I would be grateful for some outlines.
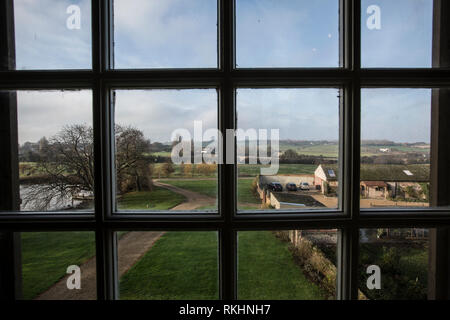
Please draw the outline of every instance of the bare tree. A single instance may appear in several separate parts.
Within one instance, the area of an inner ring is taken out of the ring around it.
[[[135,128],[116,125],[115,131],[116,139],[116,174],[118,191],[122,193],[133,190],[140,191],[147,189],[152,189],[151,178],[153,168],[146,157],[150,149],[150,141],[146,139],[141,131]]]
[[[22,197],[23,205],[31,207],[35,210],[44,210],[50,207],[60,208],[77,194],[83,191],[88,192],[94,192],[94,155],[93,132],[92,127],[85,125],[68,125],[46,143],[40,141],[42,146],[37,168],[41,173],[40,178],[32,185],[25,187]],[[150,142],[144,138],[143,134],[140,130],[130,127],[124,127],[116,125],[116,161],[118,189],[120,193],[132,190],[140,191],[151,188],[151,173],[152,167],[145,158]]]

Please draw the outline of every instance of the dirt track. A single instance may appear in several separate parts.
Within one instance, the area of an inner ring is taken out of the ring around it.
[[[194,210],[200,208],[200,207],[211,206],[216,204],[216,199],[211,197],[206,196],[198,193],[177,187],[157,181],[153,181],[155,186],[167,189],[184,196],[188,200],[170,210]]]

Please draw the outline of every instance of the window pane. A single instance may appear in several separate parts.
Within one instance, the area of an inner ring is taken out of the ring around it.
[[[430,154],[431,112],[431,89],[363,89],[361,97],[362,104],[361,119],[361,179],[360,188],[361,198],[360,202],[362,208],[390,207],[428,207],[430,202]]]
[[[306,0],[276,0],[236,0],[236,51],[237,67],[246,68],[269,67],[339,67],[339,0],[310,1]]]
[[[339,114],[339,89],[237,89],[237,133],[238,191],[238,210],[255,209],[290,209],[294,210],[338,208]]]
[[[362,0],[361,7],[361,51],[362,67],[370,68],[379,67],[420,67],[427,68],[431,67],[432,59],[433,8],[433,0],[379,0],[375,2],[370,0]]]
[[[217,92],[213,89],[205,89],[187,90],[115,90],[115,138],[116,142],[115,153],[117,206],[119,210],[146,210],[150,211],[173,210],[179,211],[194,210],[217,210],[217,173],[216,148],[209,148],[217,138]]]
[[[125,68],[217,68],[217,1],[211,0],[191,0],[187,1],[179,0],[114,0],[114,31],[115,67],[120,69]]]
[[[336,294],[336,254],[337,230],[292,230],[288,231],[249,231],[238,233],[238,299],[251,300],[321,300],[334,299]]]
[[[118,232],[118,261],[120,285],[120,298],[124,300],[211,300],[219,298],[218,273],[218,249],[217,232],[184,232],[176,231],[166,232],[162,231],[140,232]]]
[[[360,267],[359,271],[360,285],[359,299],[382,300],[418,300],[427,299],[427,285],[429,265],[428,264],[429,236],[429,230],[420,228],[388,229],[378,228],[380,229],[364,229],[360,230],[360,259],[359,263]]]
[[[94,161],[92,115],[92,95],[90,90],[68,91],[20,91],[0,92],[3,101],[9,101],[9,105],[0,106],[7,108],[17,108],[18,128],[18,147],[21,211],[82,211],[94,209]]]
[[[97,296],[96,285],[95,234],[91,232],[24,232],[19,235],[21,239],[21,248],[23,293],[23,298],[27,300],[33,299],[40,300],[95,300]]]
[[[61,1],[47,0],[32,1],[26,0],[14,0],[15,30],[16,64],[16,70],[39,69],[90,69],[92,64],[91,51],[91,0]]]

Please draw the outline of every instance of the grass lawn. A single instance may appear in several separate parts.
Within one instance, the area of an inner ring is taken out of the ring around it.
[[[120,279],[120,298],[139,300],[145,299],[160,300],[193,299],[209,300],[218,298],[218,255],[217,250],[218,244],[216,232],[168,232],[156,242],[154,246]]]
[[[247,232],[239,232],[238,237],[238,299],[253,299],[258,300],[263,299],[284,300],[320,300],[325,298],[325,295],[317,285],[309,281],[304,275],[299,266],[295,264],[291,253],[288,248],[288,244],[280,241],[269,231],[249,231]]]
[[[66,275],[66,270],[69,265],[80,265],[95,255],[95,236],[93,232],[34,232],[26,233],[21,233],[22,245],[22,253],[23,295],[25,299],[32,299],[41,293],[45,291],[55,283]],[[151,204],[150,208],[154,210],[163,210],[172,208],[185,200],[183,196],[177,194],[165,189],[158,188],[151,192],[135,192],[124,195],[119,203],[119,208],[124,209],[147,209],[147,203]]]
[[[120,299],[152,299],[156,300],[165,299],[218,299],[217,235],[215,232],[168,232],[156,242],[154,246],[120,280]],[[323,299],[324,295],[318,287],[305,278],[300,268],[295,264],[287,244],[280,241],[270,232],[263,231],[259,232],[240,232],[239,237],[239,299]]]
[[[36,232],[26,233],[21,233],[22,245],[22,255],[23,295],[24,299],[32,299],[49,288],[55,283],[66,275],[66,270],[69,265],[79,265],[85,262],[91,257],[95,255],[95,236],[93,232]]]
[[[124,195],[122,197],[119,201],[118,206],[119,210],[140,209],[145,210],[149,209],[154,210],[166,210],[172,208],[186,200],[183,196],[166,189],[157,187],[153,187],[155,188],[151,191],[141,192],[131,192]]]
[[[217,198],[217,180],[204,180],[188,179],[184,179],[180,178],[180,180],[161,180],[160,182],[178,187],[184,189],[199,193],[213,198]]]
[[[162,184],[163,183],[169,184],[177,187],[195,192],[208,196],[215,198],[217,197],[217,180],[206,180],[184,179],[179,180],[161,180]],[[239,202],[255,204],[260,204],[261,202],[251,191],[251,185],[254,179],[238,179],[238,200]]]

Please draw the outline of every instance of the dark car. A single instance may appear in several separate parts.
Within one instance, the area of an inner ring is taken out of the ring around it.
[[[286,186],[286,190],[289,191],[296,191],[298,190],[296,184],[292,183],[287,183]]]
[[[278,191],[276,192],[280,191],[280,193],[283,189],[282,185],[278,182],[272,182],[268,184],[268,189],[272,191]]]

